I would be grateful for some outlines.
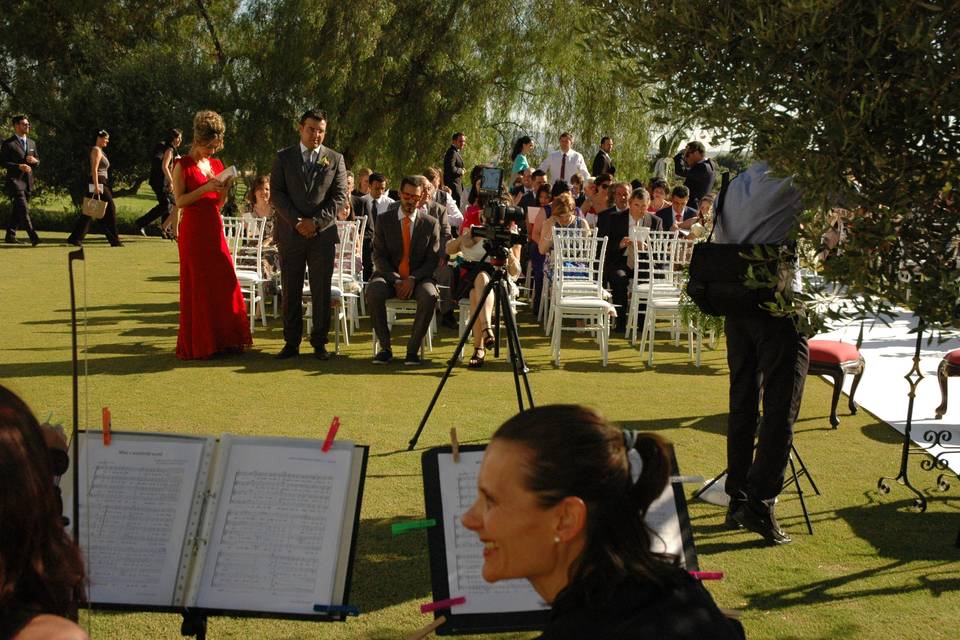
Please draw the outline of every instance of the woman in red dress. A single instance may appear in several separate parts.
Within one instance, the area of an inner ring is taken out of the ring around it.
[[[194,134],[190,153],[176,161],[173,173],[173,189],[177,206],[181,208],[181,219],[178,235],[180,266],[180,320],[176,353],[179,359],[206,359],[218,353],[237,353],[252,344],[245,304],[225,238],[219,209],[226,197],[229,182],[221,182],[215,178],[223,169],[223,163],[211,156],[223,147],[225,127],[222,117],[214,111],[205,110],[197,113],[194,119]]]

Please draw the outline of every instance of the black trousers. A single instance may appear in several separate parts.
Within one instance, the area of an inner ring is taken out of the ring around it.
[[[305,271],[309,268],[309,281],[312,300],[312,325],[310,343],[315,349],[327,344],[331,317],[331,287],[336,248],[335,244],[315,236],[309,240],[294,239],[280,245],[283,324],[284,339],[287,344],[297,346],[301,343],[303,330],[302,299]]]
[[[793,437],[793,426],[799,410],[809,362],[807,338],[797,332],[791,319],[773,317],[759,312],[751,315],[728,316],[725,322],[730,380],[729,415],[727,441],[727,469],[726,492],[734,497],[742,491],[759,500],[774,499],[781,491]],[[762,388],[763,420],[758,432],[759,407]],[[757,440],[756,451],[753,446],[755,436]]]
[[[145,227],[157,219],[163,220],[169,213],[174,203],[172,193],[164,189],[164,185],[151,183],[151,187],[154,192],[158,204],[151,209],[145,214],[136,220],[136,226],[140,228]]]
[[[12,212],[6,230],[6,238],[11,240],[15,239],[17,228],[23,226],[31,240],[35,240],[37,236],[30,217],[28,208],[29,192],[8,185],[7,191],[12,203]]]
[[[625,266],[623,267],[612,267],[607,271],[606,278],[611,291],[613,304],[617,307],[617,317],[615,330],[621,332],[625,330],[627,319],[629,313],[628,294],[628,290],[632,282],[633,274],[633,270]],[[638,319],[638,324],[641,329],[644,318],[645,309],[641,309]]]
[[[116,209],[111,190],[106,184],[102,184],[103,190],[99,197],[107,203],[105,215],[98,221],[106,238],[112,246],[116,246],[120,244],[116,222]],[[92,219],[88,216],[80,214],[72,232],[68,238],[68,242],[73,242],[82,243],[89,229]]]

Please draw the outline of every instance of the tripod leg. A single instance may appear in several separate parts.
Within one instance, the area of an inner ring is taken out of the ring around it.
[[[788,459],[797,492],[808,531],[810,535],[813,535],[813,531],[811,522],[805,502],[803,490],[799,483],[797,472],[792,456],[787,458]]]
[[[513,371],[513,376],[517,398],[519,411],[523,412],[524,406],[522,392],[520,381],[520,367],[515,349],[514,338],[513,332],[510,329],[509,319],[511,316],[505,286],[502,280],[499,280],[494,291],[495,300],[494,307],[495,318],[502,317],[507,328],[508,351]],[[502,307],[506,307],[503,311],[503,316],[499,315]]]
[[[691,495],[694,500],[698,498],[715,484],[727,473],[726,467],[724,470],[714,477],[706,484]]]
[[[510,301],[506,282],[503,282],[500,292],[502,297],[501,302],[503,310],[504,325],[506,329],[511,359],[514,363],[514,376],[519,386],[518,376],[522,376],[528,407],[534,407],[531,388],[527,374],[528,370],[524,360],[515,319],[510,306]]]
[[[793,456],[795,456],[801,468],[800,475],[805,475],[810,483],[816,495],[821,495],[821,493],[817,487],[809,471],[794,445],[791,444],[791,452]]]
[[[467,329],[461,337],[455,350],[453,355],[449,360],[447,368],[413,437],[409,442],[408,451],[412,451],[416,445],[419,438],[432,411],[453,368],[457,361],[456,355],[462,350],[470,334],[470,331],[483,307],[486,299],[494,289],[496,284],[496,280],[491,280],[484,289],[477,306],[471,316]]]

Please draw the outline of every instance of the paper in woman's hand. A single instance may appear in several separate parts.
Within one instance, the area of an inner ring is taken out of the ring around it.
[[[226,183],[227,181],[235,178],[239,175],[235,165],[232,165],[215,176],[216,180],[222,183]]]

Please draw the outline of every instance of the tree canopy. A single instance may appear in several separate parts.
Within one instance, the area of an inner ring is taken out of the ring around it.
[[[824,228],[826,212],[837,205],[854,211],[842,252],[822,265],[827,278],[845,284],[864,310],[874,313],[892,304],[907,304],[929,325],[946,326],[955,323],[960,287],[957,253],[960,219],[956,190],[960,176],[960,58],[960,3],[955,0],[879,0],[867,3],[827,0],[741,1],[705,0],[701,2],[590,0],[592,13],[605,49],[634,70],[628,77],[641,78],[665,89],[649,93],[647,104],[654,113],[670,108],[674,117],[687,117],[771,163],[779,172],[796,176],[810,207],[803,220],[806,239],[814,245]]]
[[[617,139],[617,165],[636,176],[645,175],[649,119],[641,103],[643,88],[616,81],[619,68],[594,45],[594,34],[582,24],[583,6],[579,0],[561,0],[549,6],[517,0],[440,0],[430,3],[400,0],[345,3],[332,0],[145,0],[141,2],[79,0],[73,3],[18,4],[0,18],[0,102],[8,113],[22,111],[31,115],[44,164],[39,177],[49,186],[79,185],[87,148],[100,127],[111,131],[110,156],[115,178],[128,185],[146,176],[150,148],[169,127],[182,128],[189,143],[192,113],[210,107],[224,114],[228,129],[224,159],[246,169],[267,173],[276,150],[295,141],[295,120],[307,106],[324,108],[330,116],[327,144],[344,153],[350,166],[371,165],[393,177],[439,163],[454,131],[467,133],[466,162],[506,161],[514,138],[525,133],[538,139],[537,156],[554,147],[561,130],[573,132],[586,156],[605,134]]]

